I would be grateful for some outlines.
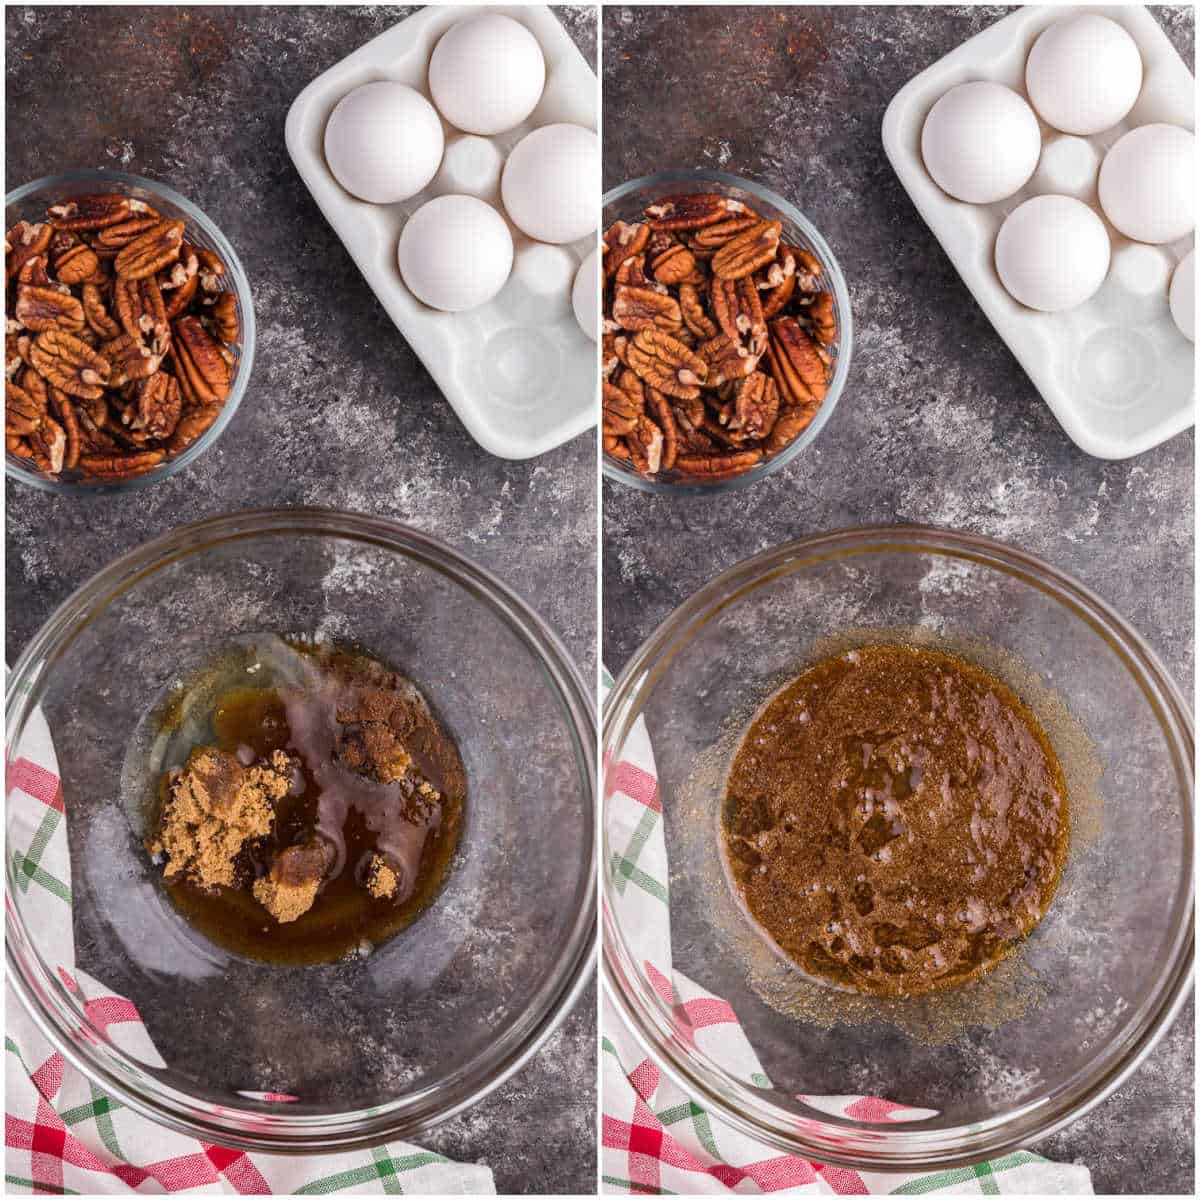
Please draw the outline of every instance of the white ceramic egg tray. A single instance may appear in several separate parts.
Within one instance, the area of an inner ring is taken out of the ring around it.
[[[1109,274],[1098,292],[1077,308],[1051,314],[1032,311],[1011,298],[996,274],[993,252],[996,236],[1006,216],[1031,196],[1050,193],[1069,194],[1089,204],[1103,218],[1096,192],[1099,165],[1108,148],[1132,127],[1161,121],[1194,129],[1195,84],[1192,75],[1153,17],[1143,6],[1024,7],[963,44],[910,81],[891,101],[883,122],[883,146],[901,182],[972,293],[1071,438],[1087,453],[1104,459],[1122,459],[1144,452],[1194,424],[1194,347],[1176,327],[1168,307],[1168,283],[1174,267],[1192,247],[1192,237],[1160,247],[1130,242],[1105,221],[1113,243]],[[1028,185],[1002,202],[980,206],[953,200],[934,183],[924,167],[920,147],[922,125],[932,105],[953,86],[982,78],[1007,85],[1027,99],[1024,78],[1025,61],[1039,34],[1050,24],[1082,10],[1108,16],[1132,35],[1143,61],[1143,87],[1134,108],[1119,125],[1092,137],[1059,134],[1039,119],[1043,140],[1040,163]]]
[[[597,345],[581,332],[571,307],[571,287],[578,264],[597,244],[594,236],[565,247],[535,243],[511,225],[515,251],[512,275],[500,293],[486,305],[463,313],[443,313],[425,306],[405,287],[395,258],[399,235],[407,218],[432,196],[466,191],[492,203],[503,216],[497,166],[522,137],[536,127],[561,121],[597,128],[597,82],[595,74],[548,6],[431,6],[395,25],[318,76],[293,102],[286,121],[286,144],[297,171],[394,323],[420,358],[472,436],[490,453],[512,460],[540,455],[595,425],[598,411]],[[523,124],[490,139],[500,155],[453,154],[454,145],[466,136],[443,120],[447,151],[441,170],[429,187],[407,201],[376,206],[353,197],[338,184],[326,164],[323,149],[324,125],[338,101],[357,86],[382,79],[411,85],[432,101],[427,84],[427,63],[440,36],[460,19],[486,11],[500,12],[522,23],[537,39],[546,61],[546,85],[535,111]]]

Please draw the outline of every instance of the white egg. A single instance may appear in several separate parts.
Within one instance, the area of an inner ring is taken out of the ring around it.
[[[1054,22],[1038,37],[1027,60],[1025,78],[1030,101],[1042,119],[1055,129],[1072,134],[1089,135],[1111,128],[1125,117],[1135,104],[1142,85],[1143,67],[1136,44],[1125,29],[1109,18],[1086,12]]]
[[[1026,101],[1012,89],[990,81],[974,81],[953,87],[934,104],[926,118],[922,132],[921,149],[926,168],[939,187],[958,200],[986,205],[1006,198],[1025,186],[1036,168],[1041,146],[1040,131],[1036,117]]]
[[[1004,287],[1017,301],[1033,309],[1050,312],[1072,308],[1089,298],[1100,286],[1108,272],[1111,254],[1109,236],[1101,220],[1091,208],[1071,196],[1045,195],[1032,198],[1017,207],[1002,224],[995,245],[995,264]]]
[[[1166,243],[1186,236],[1195,228],[1195,138],[1191,132],[1179,126],[1161,123],[1141,126],[1126,133],[1109,149],[1101,165],[1098,187],[1100,203],[1107,218],[1119,231],[1132,240],[1154,244]]]
[[[443,154],[444,140],[442,125],[432,105],[419,92],[401,83],[380,80],[360,86],[340,100],[326,124],[324,143],[326,162],[340,185],[356,197],[373,203],[388,204],[409,198],[427,186],[437,172]]]
[[[498,13],[485,13],[459,22],[444,34],[434,49],[429,65],[429,87],[435,103],[444,117],[458,129],[475,134],[492,135],[513,128],[527,118],[540,100],[545,81],[545,62],[537,40],[520,22]]]
[[[425,304],[444,311],[458,312],[478,307],[493,298],[504,285],[512,269],[513,245],[509,228],[498,212],[485,202],[473,196],[448,195],[429,200],[407,220],[398,243],[398,265],[406,286]]]
[[[595,249],[581,263],[575,277],[572,293],[572,301],[575,315],[580,327],[586,335],[594,341],[598,341],[600,318],[600,287],[598,253]]]
[[[510,218],[524,233],[535,240],[557,243],[576,241],[594,231],[597,222],[601,190],[599,144],[595,133],[581,126],[569,124],[551,124],[536,129],[524,137],[513,149],[505,165],[501,186],[503,204]]]
[[[1171,280],[1169,299],[1171,314],[1179,330],[1191,341],[1195,342],[1195,253],[1193,249],[1176,267]]]

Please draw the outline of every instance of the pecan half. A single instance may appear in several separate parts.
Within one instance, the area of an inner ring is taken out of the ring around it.
[[[39,426],[43,411],[32,395],[23,388],[12,382],[6,382],[6,434],[15,437],[26,437],[34,432]]]
[[[679,449],[679,433],[677,423],[670,404],[664,395],[652,387],[646,387],[646,403],[650,414],[660,429],[663,437],[660,470],[669,471],[674,467]]]
[[[634,464],[640,472],[647,474],[657,474],[661,468],[664,442],[662,430],[644,414],[640,414],[635,428],[626,439]]]
[[[769,435],[776,423],[779,413],[779,397],[775,381],[761,372],[756,371],[739,382],[736,393],[734,418],[732,424],[748,438],[760,439]]]
[[[232,345],[237,342],[240,332],[240,324],[238,314],[236,296],[231,292],[222,292],[216,297],[211,306],[210,315],[213,331],[224,345]]]
[[[125,220],[132,211],[131,202],[127,197],[115,194],[82,195],[49,207],[47,215],[55,229],[79,232],[102,229]]]
[[[118,253],[144,234],[154,229],[159,223],[157,218],[143,215],[134,217],[100,231],[92,240],[92,245],[97,254],[109,258],[115,258]]]
[[[141,382],[138,389],[137,404],[137,418],[148,436],[158,440],[168,440],[178,426],[182,413],[183,403],[182,394],[177,380],[165,372],[160,371]]]
[[[30,259],[44,255],[49,247],[53,232],[52,226],[44,223],[36,224],[20,221],[6,233],[6,277],[11,280]]]
[[[79,243],[64,250],[53,258],[53,267],[58,280],[69,285],[77,285],[93,277],[100,268],[99,258],[91,248],[84,244]]]
[[[162,289],[165,293],[165,311],[168,321],[172,321],[187,309],[197,295],[199,284],[198,276],[194,272],[181,285],[168,289],[162,284]]]
[[[614,278],[617,286],[628,286],[658,290],[661,294],[665,290],[656,285],[645,273],[645,259],[643,254],[629,256],[621,263],[616,272]]]
[[[74,405],[70,398],[58,388],[51,386],[48,390],[50,410],[64,431],[66,442],[66,447],[62,463],[62,469],[70,470],[77,466],[81,452],[81,433],[79,421]]]
[[[162,463],[166,455],[162,449],[154,449],[119,455],[81,455],[78,466],[89,475],[97,479],[116,481],[136,477],[152,471]]]
[[[650,235],[650,228],[643,223],[629,224],[618,220],[605,231],[603,242],[603,259],[604,273],[607,278],[613,277],[620,266],[629,257],[641,254],[645,248]]]
[[[770,435],[765,451],[769,457],[774,457],[789,445],[810,425],[818,410],[818,406],[814,404],[801,407],[794,407],[783,410]]]
[[[617,377],[617,385],[629,397],[637,412],[642,413],[645,409],[645,387],[642,381],[633,370],[624,366]]]
[[[781,222],[761,221],[724,244],[714,255],[710,264],[715,277],[727,279],[737,279],[751,274],[773,260],[776,254],[782,229]]]
[[[174,323],[169,352],[185,399],[189,406],[196,407],[223,403],[228,394],[230,378],[229,366],[218,345],[196,317],[187,316]]]
[[[744,346],[756,360],[765,352],[768,332],[757,288],[749,275],[736,280],[714,279],[711,288],[711,303],[713,312],[722,331],[731,339]]]
[[[784,247],[780,246],[780,257],[770,264],[757,288],[767,293],[762,299],[762,315],[768,320],[784,310],[796,290],[796,259],[791,254],[784,254]]]
[[[719,328],[706,314],[698,287],[690,283],[685,283],[680,286],[680,307],[685,325],[696,337],[706,340],[716,336]]]
[[[738,215],[697,231],[691,239],[693,247],[700,250],[715,251],[736,237],[755,227],[759,222],[757,215],[748,210]]]
[[[154,277],[146,276],[138,279],[119,277],[114,286],[114,301],[117,316],[124,331],[130,336],[147,344],[155,355],[165,354],[170,335],[170,328],[161,291]]]
[[[651,270],[657,282],[664,285],[677,285],[690,278],[696,268],[695,256],[683,245],[676,242],[651,259]]]
[[[808,309],[808,314],[815,339],[823,345],[831,345],[836,337],[836,323],[832,293],[823,292],[816,295]]]
[[[680,341],[666,334],[652,330],[642,330],[636,334],[627,351],[629,366],[646,383],[664,393],[683,399],[690,399],[699,395],[699,387],[708,374],[707,364]]]
[[[704,455],[680,455],[676,461],[676,468],[686,475],[698,477],[710,482],[733,478],[742,474],[761,460],[763,451],[756,449],[751,449],[722,454]]]
[[[54,329],[41,332],[29,349],[30,361],[35,370],[48,382],[53,384],[69,395],[87,398],[99,398],[103,394],[111,373],[110,363],[77,336]]]
[[[108,313],[100,286],[85,283],[82,288],[82,307],[87,325],[95,334],[107,341],[118,337],[121,332],[121,327]]]
[[[770,357],[772,373],[779,388],[782,404],[789,405],[819,404],[827,390],[827,360],[820,349],[793,318],[777,318],[770,326]]]
[[[157,355],[137,337],[123,333],[116,338],[102,345],[101,351],[111,368],[109,387],[119,388],[130,382],[147,378],[157,372],[161,363],[161,357]]]
[[[740,379],[755,370],[758,360],[743,344],[722,333],[700,345],[696,351],[707,365],[705,386],[714,389],[723,384]]]
[[[682,317],[678,303],[670,297],[652,289],[628,286],[618,286],[612,309],[612,315],[622,328],[632,331],[647,329],[659,329],[672,334],[679,329],[682,323]]]
[[[744,211],[745,206],[738,201],[714,194],[697,193],[668,196],[646,207],[644,214],[653,230],[677,232],[704,228]]]
[[[46,257],[42,255],[37,255],[26,261],[17,272],[16,279],[19,284],[24,284],[36,287],[50,287],[55,286],[48,275],[46,267]]]
[[[167,447],[173,456],[179,454],[199,439],[215,422],[221,411],[220,405],[212,405],[189,410],[180,420]]]
[[[184,222],[165,220],[156,222],[146,231],[123,247],[114,260],[115,274],[131,279],[139,279],[157,273],[178,259],[184,231]]]
[[[23,284],[18,287],[14,316],[23,326],[36,332],[57,329],[70,333],[77,333],[84,328],[84,313],[80,302],[68,292],[62,292],[54,287],[41,287]]]
[[[37,429],[29,435],[28,441],[32,452],[32,457],[39,470],[48,475],[58,475],[63,470],[67,451],[67,439],[65,431],[59,423],[47,414],[43,414]]]
[[[632,432],[636,427],[640,409],[635,405],[626,391],[606,381],[602,384],[603,400],[603,410],[602,427],[605,434],[621,437]]]

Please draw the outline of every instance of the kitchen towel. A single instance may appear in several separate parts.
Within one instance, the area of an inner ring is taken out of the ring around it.
[[[1084,1166],[1054,1163],[1024,1150],[970,1167],[920,1175],[868,1173],[814,1163],[760,1143],[730,1127],[692,1101],[647,1058],[606,997],[602,1006],[602,1189],[608,1194],[755,1194],[773,1192],[820,1195],[869,1194],[1092,1194],[1090,1172]],[[685,1013],[697,1044],[727,1071],[764,1087],[770,1084],[730,1005],[672,969],[667,854],[653,750],[643,721],[639,719],[626,742],[621,760],[608,766],[605,785],[610,797],[605,811],[606,861],[618,917],[635,961],[643,962],[658,993]],[[853,1118],[897,1122],[930,1116],[932,1112],[869,1097],[806,1097],[812,1107]]]
[[[159,1126],[98,1089],[64,1059],[38,1029],[6,983],[6,1193],[140,1194],[187,1191],[202,1194],[494,1194],[492,1174],[486,1166],[456,1163],[412,1144],[394,1142],[347,1154],[302,1157],[249,1153],[203,1142]],[[133,1004],[75,967],[71,911],[71,873],[62,790],[51,735],[40,712],[34,712],[21,742],[23,756],[10,764],[7,779],[7,854],[26,915],[36,908],[37,921],[27,921],[39,952],[80,1000],[89,1020],[119,1047],[149,1063],[162,1063]]]

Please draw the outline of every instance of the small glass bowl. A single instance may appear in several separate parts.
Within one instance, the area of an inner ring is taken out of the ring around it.
[[[596,724],[592,698],[560,642],[536,614],[496,578],[447,545],[389,520],[319,509],[241,512],[182,527],[117,559],[65,601],[33,639],[10,674],[6,705],[8,775],[47,725],[54,740],[71,856],[75,966],[134,1003],[163,1062],[140,1057],[119,1024],[110,1031],[55,969],[64,956],[42,914],[61,901],[29,881],[16,854],[6,860],[8,980],[54,1047],[100,1089],[159,1123],[207,1141],[267,1152],[318,1153],[413,1138],[478,1101],[517,1070],[555,1030],[594,974],[596,942]],[[468,792],[459,847],[440,893],[411,924],[364,956],[308,967],[272,966],[236,955],[197,935],[163,893],[159,874],[141,845],[147,782],[123,771],[128,748],[171,688],[240,636],[270,632],[331,638],[357,645],[412,677],[457,742],[468,775]],[[14,833],[20,808],[9,806],[5,816],[10,849],[29,840]]]
[[[629,661],[605,702],[601,760],[614,770],[640,717],[654,749],[670,872],[669,901],[674,969],[730,1003],[767,1076],[750,1081],[728,1072],[706,1052],[684,1009],[666,1004],[634,949],[645,940],[622,924],[621,873],[604,871],[602,978],[615,1006],[649,1058],[712,1115],[762,1142],[816,1161],[875,1171],[935,1171],[995,1158],[1043,1138],[1091,1109],[1129,1077],[1167,1030],[1189,992],[1193,955],[1193,731],[1187,704],[1146,642],[1102,600],[1076,581],[1027,553],[980,537],[913,526],[850,530],[794,542],[750,558],[719,576],[671,614]],[[1005,679],[1040,718],[1065,767],[1072,794],[1071,850],[1058,893],[1043,920],[1010,959],[973,984],[903,1002],[847,994],[805,978],[757,933],[733,897],[720,863],[718,820],[729,760],[748,721],[764,701],[818,657],[867,642],[898,639],[961,653]],[[863,1094],[935,1112],[916,1119],[831,1115],[818,1098]],[[602,862],[621,863],[631,855],[627,819],[604,800]]]
[[[255,353],[255,320],[249,280],[231,244],[210,218],[194,204],[161,182],[113,170],[87,168],[40,178],[11,191],[6,197],[6,230],[21,220],[45,221],[48,206],[68,197],[91,194],[118,193],[147,202],[166,217],[185,222],[185,239],[192,245],[215,251],[226,267],[220,290],[232,290],[236,297],[240,331],[238,342],[229,348],[237,356],[228,396],[216,422],[186,450],[151,472],[125,480],[111,481],[47,478],[13,455],[6,454],[6,474],[19,482],[45,491],[76,496],[137,490],[174,475],[198,459],[220,438],[238,410],[250,377]]]
[[[643,491],[662,493],[706,493],[743,488],[785,467],[818,437],[836,407],[849,371],[853,342],[851,304],[846,282],[834,254],[818,230],[791,202],[759,183],[722,172],[702,169],[670,169],[629,181],[609,191],[603,198],[603,230],[619,219],[630,222],[643,219],[644,208],[668,195],[711,192],[744,202],[764,217],[781,222],[786,243],[808,249],[824,267],[823,289],[833,292],[838,339],[828,350],[834,362],[827,393],[812,423],[780,453],[731,479],[715,482],[674,482],[646,477],[606,454],[601,457],[604,476]]]

